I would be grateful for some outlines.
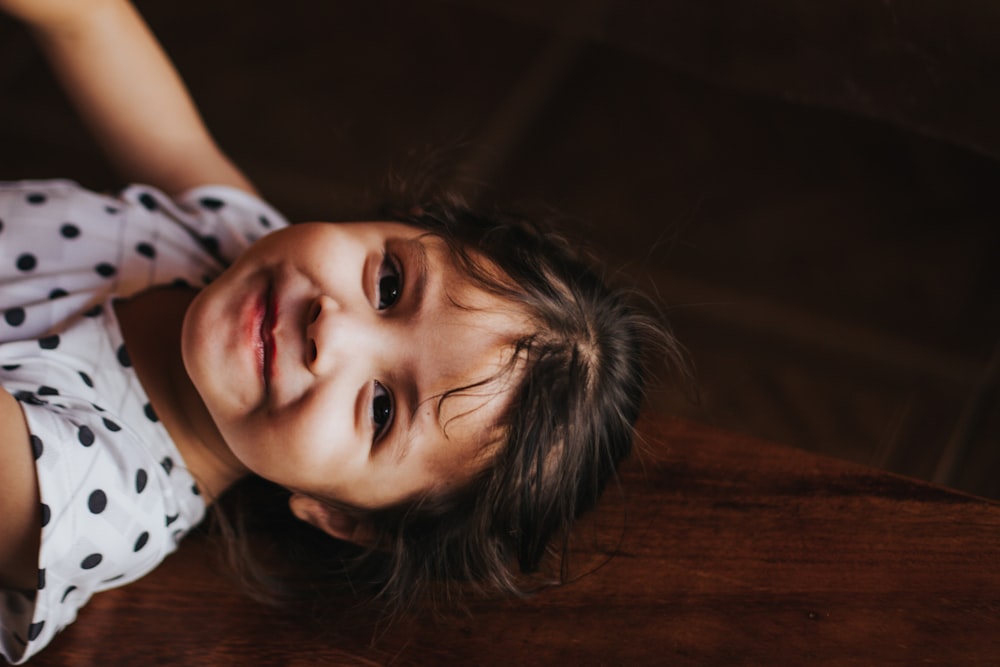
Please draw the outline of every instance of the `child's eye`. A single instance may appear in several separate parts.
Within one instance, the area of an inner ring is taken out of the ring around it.
[[[402,286],[402,279],[400,270],[392,258],[386,253],[379,268],[377,279],[378,310],[383,310],[390,307],[396,303],[399,299]]]
[[[374,381],[374,388],[372,400],[372,421],[374,425],[373,441],[377,441],[388,429],[391,425],[393,416],[393,405],[392,396],[385,387],[377,381]]]

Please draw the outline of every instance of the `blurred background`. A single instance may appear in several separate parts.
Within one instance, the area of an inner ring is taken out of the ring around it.
[[[368,217],[376,210],[384,176],[437,148],[463,147],[452,154],[468,180],[489,184],[492,198],[517,206],[550,206],[630,280],[661,300],[695,363],[703,400],[695,405],[667,385],[653,394],[649,408],[1000,499],[1000,112],[1000,5],[986,1],[924,2],[841,0],[835,3],[613,0],[284,0],[278,4],[212,0],[138,0],[138,5],[178,64],[216,137],[274,204],[293,220]],[[28,35],[0,16],[0,178],[69,177],[98,190],[121,186],[63,100]]]

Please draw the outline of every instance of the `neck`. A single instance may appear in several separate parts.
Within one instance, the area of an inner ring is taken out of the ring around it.
[[[211,503],[231,485],[247,474],[246,470],[231,453],[220,434],[185,369],[181,352],[181,332],[184,314],[197,292],[187,288],[164,288],[145,291],[127,300],[120,300],[115,303],[115,310],[133,367],[157,415],[180,452],[189,471],[198,483],[206,502]]]

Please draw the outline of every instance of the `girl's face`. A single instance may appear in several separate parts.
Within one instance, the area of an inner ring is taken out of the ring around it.
[[[367,509],[387,506],[417,494],[462,483],[486,459],[493,424],[508,396],[502,378],[446,399],[438,412],[438,397],[449,390],[474,384],[494,375],[510,357],[506,344],[522,325],[508,304],[472,285],[453,266],[443,242],[405,224],[383,223],[297,224],[265,237],[196,297],[185,317],[181,342],[185,367],[229,449],[246,469],[295,491]]]

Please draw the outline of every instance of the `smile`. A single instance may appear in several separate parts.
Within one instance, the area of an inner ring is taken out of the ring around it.
[[[265,387],[268,385],[273,374],[273,364],[276,351],[276,343],[274,335],[277,313],[277,306],[273,291],[273,286],[269,284],[264,296],[263,303],[264,313],[260,325],[259,334],[262,371]]]

